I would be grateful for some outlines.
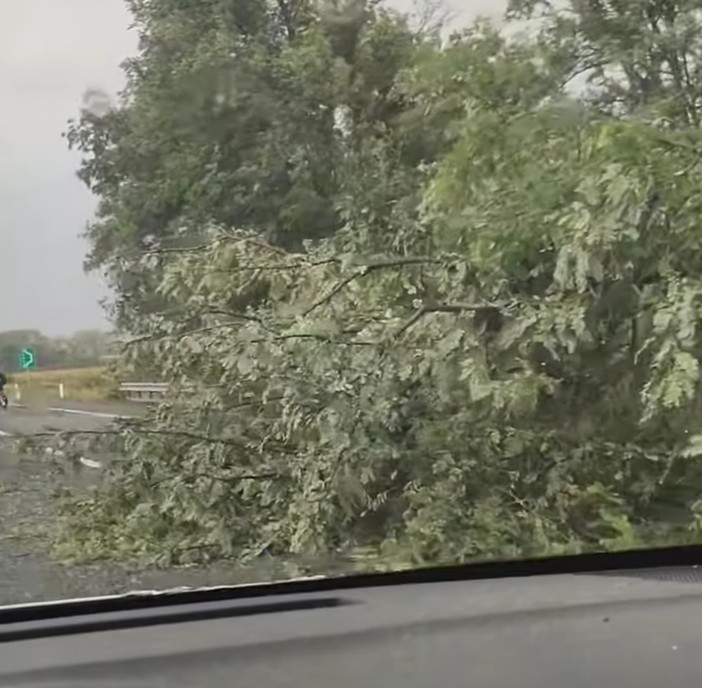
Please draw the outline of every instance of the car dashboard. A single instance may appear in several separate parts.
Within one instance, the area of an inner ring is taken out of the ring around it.
[[[356,688],[360,685],[390,688],[463,687],[467,686],[541,688],[547,685],[671,688],[694,685],[702,676],[702,577],[688,575],[573,574],[340,589],[158,607],[154,609],[118,611],[53,620],[17,620],[0,626],[0,686],[31,688],[217,688],[233,685],[239,688]]]

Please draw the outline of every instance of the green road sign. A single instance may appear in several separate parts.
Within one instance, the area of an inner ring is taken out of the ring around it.
[[[20,366],[23,370],[34,368],[36,364],[36,360],[35,353],[33,348],[23,348],[20,353]]]

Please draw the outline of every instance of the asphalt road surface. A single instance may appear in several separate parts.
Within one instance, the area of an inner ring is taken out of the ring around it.
[[[53,560],[49,554],[45,533],[55,516],[55,502],[51,497],[57,482],[49,460],[38,458],[19,457],[13,450],[13,438],[18,435],[73,430],[96,430],[110,426],[114,422],[109,413],[127,415],[125,408],[112,409],[93,405],[64,403],[64,413],[52,408],[20,408],[13,406],[0,414],[0,572],[0,605],[36,601],[128,592],[132,590],[164,589],[173,587],[230,584],[277,576],[270,570],[246,571],[225,565],[203,569],[160,570],[130,566],[114,562],[104,562],[81,566],[69,566]],[[93,456],[85,458],[105,464],[105,457]],[[90,479],[91,468],[86,468],[84,474]]]
[[[99,410],[93,411],[84,404],[78,408],[74,405],[67,404],[63,406],[64,412],[49,410],[60,407],[50,407],[46,409],[33,409],[23,408],[12,405],[5,411],[0,414],[0,433],[13,435],[52,431],[75,430],[95,430],[110,424],[111,418],[124,410],[110,412],[104,407]]]

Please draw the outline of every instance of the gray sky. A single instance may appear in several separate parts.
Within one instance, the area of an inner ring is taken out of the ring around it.
[[[0,103],[0,266],[3,287],[0,291],[0,330],[36,328],[50,335],[68,334],[76,330],[103,326],[105,322],[98,301],[104,294],[96,278],[85,276],[81,265],[87,248],[80,235],[95,206],[95,201],[75,176],[78,158],[69,152],[61,135],[68,119],[76,114],[86,87],[96,87],[114,94],[122,86],[121,61],[135,50],[135,38],[128,30],[129,17],[122,0],[0,0]],[[461,22],[479,13],[492,13],[504,3],[485,0],[452,0]],[[395,0],[389,4],[405,9],[412,6],[410,0]]]

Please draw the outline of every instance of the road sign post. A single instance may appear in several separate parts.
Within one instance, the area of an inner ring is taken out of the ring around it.
[[[20,352],[20,368],[23,370],[33,369],[36,365],[36,358],[34,349],[29,347],[24,347]]]

